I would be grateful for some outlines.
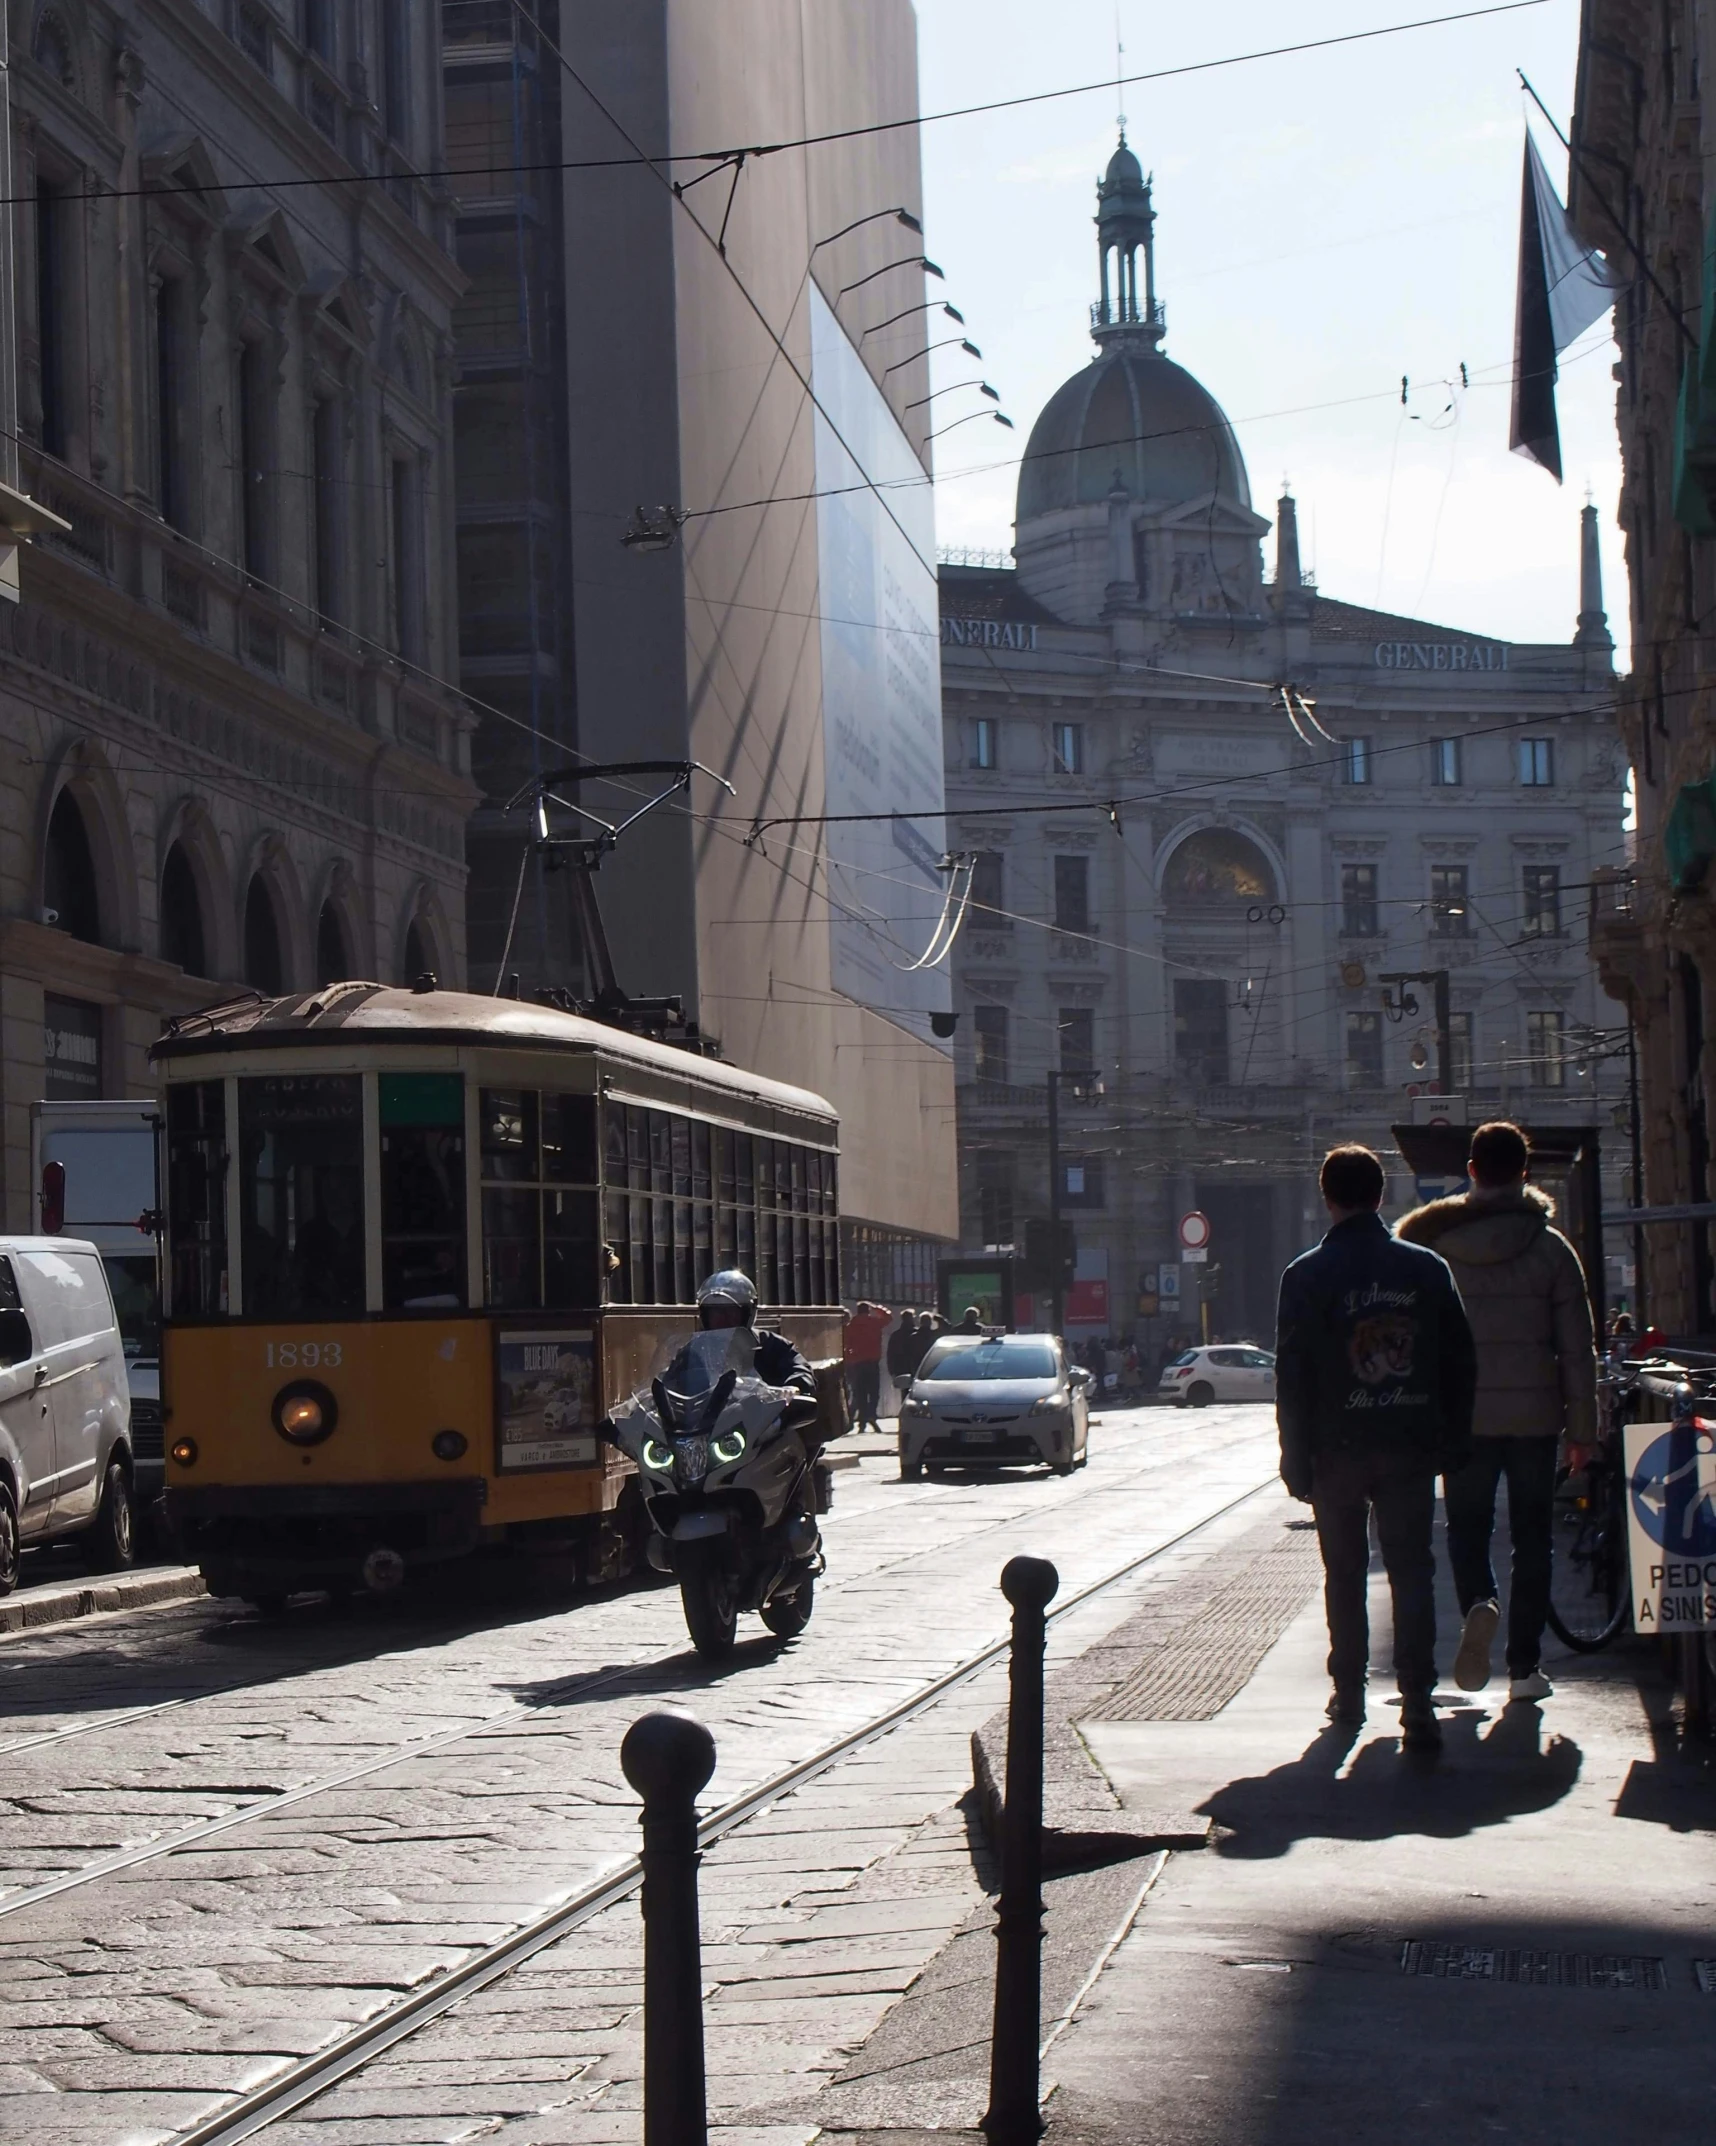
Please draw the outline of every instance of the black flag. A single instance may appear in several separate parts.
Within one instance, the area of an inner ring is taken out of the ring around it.
[[[1563,351],[1611,305],[1616,278],[1598,253],[1580,245],[1528,129],[1526,136],[1522,193],[1510,448],[1537,462],[1560,482],[1562,471],[1555,397],[1558,352]]]

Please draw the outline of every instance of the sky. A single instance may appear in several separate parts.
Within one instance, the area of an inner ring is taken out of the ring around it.
[[[1545,0],[1523,11],[1124,88],[1129,139],[1155,180],[1157,289],[1167,308],[1167,352],[1204,381],[1236,426],[1258,511],[1272,518],[1284,477],[1298,499],[1302,547],[1324,593],[1502,639],[1569,641],[1578,607],[1578,524],[1588,488],[1601,513],[1607,609],[1624,660],[1626,589],[1616,511],[1620,474],[1607,320],[1562,357],[1559,403],[1565,483],[1507,449],[1525,99],[1514,70],[1522,68],[1566,131],[1572,95],[1580,0]],[[1009,548],[1018,456],[1042,404],[1091,357],[1087,308],[1097,292],[1094,186],[1114,147],[1116,17],[1130,74],[1454,11],[1460,0],[1211,0],[1193,9],[1137,0],[918,0],[922,111],[1107,78],[1098,93],[923,128],[926,245],[984,358],[940,354],[937,387],[980,372],[998,389],[1018,432],[976,422],[937,444],[937,539],[944,547]],[[1534,108],[1531,125],[1564,199],[1567,155]],[[950,393],[941,406],[950,419],[966,398]]]

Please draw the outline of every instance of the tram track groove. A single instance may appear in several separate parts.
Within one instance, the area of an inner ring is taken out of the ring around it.
[[[194,1705],[209,1704],[246,1693],[266,1691],[301,1671],[292,1668],[277,1675],[243,1680],[133,1708],[101,1720],[73,1724],[0,1743],[0,1757],[9,1757],[123,1729]],[[835,1574],[825,1592],[836,1595],[850,1585],[896,1571],[914,1561],[974,1543],[985,1536],[1035,1521],[1037,1514],[1013,1514],[984,1524],[955,1541],[900,1553],[849,1575]],[[481,1735],[564,1697],[563,1686],[555,1686],[531,1704],[498,1710],[449,1735],[452,1741]],[[282,1793],[295,1798],[308,1790],[336,1788],[394,1761],[381,1759],[358,1770]],[[276,1799],[263,1799],[203,1824],[214,1827],[227,1825],[266,1809],[282,1807]],[[336,1673],[378,1658],[361,1650],[316,1667],[311,1673]],[[1202,1458],[1219,1457],[1248,1442],[1256,1433],[1246,1431],[1203,1449]],[[1186,1456],[1178,1452],[1148,1462],[1139,1473],[1148,1475],[1181,1466]],[[615,1674],[633,1674],[671,1659],[685,1650],[679,1646],[657,1657],[625,1666]],[[394,1747],[398,1760],[420,1757],[436,1746],[428,1739]],[[130,1864],[129,1850],[116,1862],[86,1867],[90,1879]],[[0,1895],[0,1918],[29,1902],[24,1895]],[[29,1898],[46,1898],[63,1883],[32,1889]],[[559,1614],[575,1614],[590,1604],[585,1599],[568,1604]],[[192,1842],[194,1829],[186,1829],[185,1844]],[[83,1872],[68,1874],[82,1880]]]
[[[297,2111],[637,1890],[642,1884],[641,1860],[634,1854],[553,1906],[436,1977],[430,1984],[238,2098],[231,2107],[171,2136],[171,2146],[237,2146]],[[699,1820],[698,1845],[704,1850],[780,1801],[919,1716],[1006,1655],[1011,1634],[1003,1633],[879,1713],[740,1794]],[[1279,1476],[1274,1472],[1051,1606],[1046,1621],[1055,1625],[1201,1534],[1275,1486]]]

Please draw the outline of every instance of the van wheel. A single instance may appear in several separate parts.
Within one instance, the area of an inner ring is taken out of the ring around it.
[[[1189,1405],[1195,1408],[1207,1407],[1214,1399],[1213,1387],[1207,1381],[1197,1381],[1188,1389],[1187,1398]]]
[[[89,1538],[89,1559],[95,1569],[109,1572],[129,1569],[136,1562],[136,1515],[130,1481],[122,1462],[115,1458],[109,1464],[97,1517]]]
[[[20,1566],[20,1545],[15,1501],[9,1484],[0,1481],[0,1597],[10,1594],[17,1584]]]

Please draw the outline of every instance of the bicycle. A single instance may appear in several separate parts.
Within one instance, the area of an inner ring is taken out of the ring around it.
[[[1563,1465],[1557,1472],[1554,1505],[1553,1559],[1548,1622],[1560,1640],[1577,1653],[1595,1653],[1608,1645],[1628,1621],[1630,1606],[1627,1534],[1627,1488],[1622,1425],[1634,1388],[1631,1381],[1605,1378],[1602,1385],[1603,1427],[1597,1443],[1578,1465]]]

